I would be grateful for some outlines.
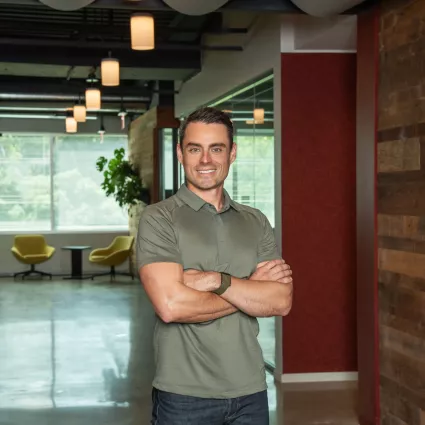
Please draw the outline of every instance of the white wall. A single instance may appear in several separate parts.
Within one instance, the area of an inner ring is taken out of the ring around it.
[[[129,233],[123,232],[106,232],[102,233],[98,233],[44,233],[47,243],[56,248],[56,251],[51,259],[47,262],[36,266],[39,270],[52,273],[70,273],[71,269],[71,252],[66,250],[62,250],[61,247],[67,245],[83,245],[92,246],[92,249],[109,246],[115,236],[126,235]],[[29,266],[19,263],[13,256],[10,250],[13,245],[14,234],[2,234],[0,237],[0,274],[13,273],[29,269]],[[89,262],[88,257],[91,250],[83,251],[83,272],[107,272],[108,268],[94,265]],[[117,270],[129,271],[128,261],[121,266]]]

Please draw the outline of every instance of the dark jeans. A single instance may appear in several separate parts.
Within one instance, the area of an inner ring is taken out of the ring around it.
[[[267,391],[263,391],[252,395],[229,399],[209,399],[175,394],[158,390],[154,388],[152,392],[153,406],[151,425],[269,425],[269,419]]]

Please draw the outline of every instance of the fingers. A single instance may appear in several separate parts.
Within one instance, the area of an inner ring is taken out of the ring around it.
[[[290,277],[285,277],[277,280],[278,282],[286,284],[293,284],[293,278],[289,276]]]
[[[284,270],[279,270],[276,272],[274,274],[272,269],[271,276],[272,280],[277,281],[281,281],[279,280],[288,278],[292,279],[292,270],[288,269]]]
[[[286,264],[284,260],[282,259],[275,259],[277,260],[273,260],[259,263],[257,266],[257,269],[261,268],[265,270],[269,270],[277,266]]]
[[[292,275],[292,271],[288,265],[286,264],[284,265],[276,266],[272,269],[270,270],[270,274],[273,276],[278,275],[283,277],[290,276]]]

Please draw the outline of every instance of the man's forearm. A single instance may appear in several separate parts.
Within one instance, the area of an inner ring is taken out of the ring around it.
[[[289,313],[292,303],[292,284],[283,283],[275,281],[266,281],[244,280],[232,277],[232,285],[220,296],[224,299],[242,311],[251,316],[260,317],[283,316]]]
[[[168,303],[169,316],[166,319],[167,322],[192,323],[198,323],[217,319],[231,314],[237,311],[237,308],[223,298],[211,292],[203,292],[181,285],[179,289],[169,298]]]

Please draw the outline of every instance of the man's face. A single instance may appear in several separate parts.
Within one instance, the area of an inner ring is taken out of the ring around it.
[[[183,165],[187,182],[200,190],[208,190],[216,188],[223,184],[228,174],[230,166],[236,158],[236,146],[234,143],[231,149],[226,126],[222,124],[207,124],[199,122],[189,123],[186,129],[185,136],[182,145],[178,144],[177,153],[179,162]]]

